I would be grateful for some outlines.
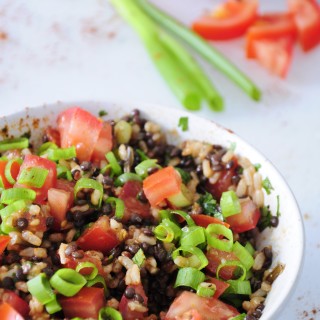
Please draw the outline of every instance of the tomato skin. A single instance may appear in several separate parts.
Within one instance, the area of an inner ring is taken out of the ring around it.
[[[213,217],[203,214],[192,214],[190,215],[196,224],[196,225],[201,226],[205,228],[210,224],[220,224],[225,226],[228,228],[231,226],[227,223],[217,218]]]
[[[223,293],[230,285],[227,283],[223,281],[219,280],[215,278],[209,278],[207,281],[211,283],[215,284],[216,288],[215,294],[214,294],[213,298],[214,298],[218,299]]]
[[[180,174],[176,172],[176,170],[170,166],[165,168],[161,169],[147,177],[143,182],[143,188],[145,195],[152,207],[156,206],[165,199],[171,196],[180,192],[182,182]]]
[[[11,239],[11,237],[6,235],[0,235],[0,256],[3,253]]]
[[[49,171],[45,181],[42,187],[38,188],[30,186],[17,183],[13,187],[24,187],[32,189],[37,192],[36,198],[34,202],[38,204],[45,204],[48,194],[48,190],[53,187],[56,183],[57,177],[56,165],[53,161],[34,155],[29,154],[26,155],[22,164],[20,168],[19,174],[16,180],[19,180],[19,176],[23,170],[28,168],[37,167],[45,169]]]
[[[60,134],[58,130],[53,128],[49,126],[45,131],[45,138],[49,141],[54,143],[58,146],[60,146]]]
[[[101,216],[92,226],[86,229],[82,235],[78,238],[76,242],[79,247],[85,251],[89,250],[93,250],[100,251],[104,254],[108,253],[115,247],[120,243],[115,232],[110,228],[109,218],[105,216]]]
[[[5,176],[5,168],[8,162],[7,160],[0,160],[0,176],[1,178],[5,189],[13,187],[12,186],[12,185],[7,179]],[[12,163],[11,169],[11,173],[12,177],[16,180],[17,177],[20,169],[20,164],[16,161]]]
[[[124,293],[119,304],[119,311],[122,315],[124,319],[129,320],[144,319],[146,315],[147,314],[138,311],[134,311],[130,310],[128,303],[131,301],[125,297]],[[126,288],[130,287],[134,289],[136,293],[140,294],[144,300],[144,305],[147,305],[148,301],[148,299],[146,295],[142,285],[141,284],[137,285],[130,285]]]
[[[294,14],[294,18],[298,31],[298,39],[303,50],[307,52],[317,46],[320,42],[320,7],[315,0],[288,0],[289,10]]]
[[[124,201],[125,209],[124,215],[122,219],[123,222],[128,222],[133,215],[137,215],[143,218],[147,218],[151,217],[151,212],[149,203],[144,203],[138,200],[137,196],[142,189],[142,183],[138,181],[129,181],[124,184],[118,197]]]
[[[104,294],[104,289],[95,287],[83,287],[75,296],[69,297],[60,297],[59,300],[66,318],[72,318],[76,317],[85,318],[92,318],[97,319],[99,314],[100,309],[105,306],[106,302]]]
[[[6,303],[10,305],[17,313],[23,317],[27,317],[29,314],[30,309],[28,303],[21,298],[14,292],[10,290],[6,289],[0,289],[3,290],[1,295],[0,297],[0,301],[2,304]],[[3,318],[3,315],[0,310],[1,319],[5,319],[7,318]]]
[[[88,112],[78,107],[74,107],[67,110],[61,113],[58,117],[58,130],[60,134],[61,140],[61,147],[66,148],[72,146],[76,146],[77,157],[80,162],[85,161],[90,161],[93,152],[103,126],[102,122],[99,119]]]
[[[190,311],[194,310],[198,311],[197,312],[196,316],[200,315],[202,320],[227,320],[239,315],[239,312],[233,307],[224,303],[217,299],[213,298],[207,298],[201,297],[194,293],[187,291],[183,291],[181,295],[176,298],[171,305],[165,317],[165,320],[181,320],[186,319],[186,315],[190,315]]]
[[[105,154],[112,150],[113,145],[113,141],[112,128],[111,124],[107,122],[104,122],[100,133],[97,141],[94,147],[94,149],[91,157],[93,162],[97,163],[101,161],[101,160],[105,160]]]
[[[255,228],[261,216],[260,210],[250,198],[247,198],[240,202],[241,206],[241,212],[238,214],[231,216],[227,217],[226,220],[230,225],[230,227],[234,232],[239,233],[247,231],[252,229]]]
[[[0,304],[0,311],[1,319],[8,320],[24,320],[24,318],[9,304],[5,302],[5,303]]]
[[[193,30],[208,40],[226,40],[238,37],[244,34],[248,28],[255,20],[257,16],[258,0],[245,0],[241,1],[233,0],[227,0],[210,15],[205,15],[194,22],[192,26]]]
[[[213,248],[211,248],[207,251],[206,256],[209,262],[206,268],[208,271],[215,275],[218,267],[221,263],[223,261],[230,261],[239,260],[233,252],[227,252]],[[227,266],[220,269],[219,273],[219,277],[225,280],[229,280],[232,279],[234,271],[235,271],[236,267],[234,266]]]

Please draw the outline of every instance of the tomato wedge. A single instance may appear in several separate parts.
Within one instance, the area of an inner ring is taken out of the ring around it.
[[[58,130],[53,128],[49,126],[45,131],[45,136],[46,140],[47,140],[54,143],[58,146],[60,146],[60,134]]]
[[[17,313],[23,317],[28,317],[30,309],[28,303],[21,298],[14,292],[10,290],[6,289],[1,289],[3,290],[3,292],[0,298],[1,305],[4,304],[9,304]],[[0,310],[1,319],[6,319],[4,316]]]
[[[91,157],[93,162],[98,162],[102,160],[105,160],[105,154],[112,150],[113,143],[112,128],[111,124],[107,122],[104,122],[102,128],[97,141],[94,147],[94,149]]]
[[[120,243],[115,232],[110,228],[110,224],[108,216],[102,216],[90,227],[86,229],[82,235],[77,239],[77,245],[82,249],[86,251],[89,250],[95,250],[100,251],[105,254],[109,253],[110,251]]]
[[[0,303],[0,311],[1,319],[8,320],[24,320],[24,319],[10,304],[6,303],[2,303],[1,305]]]
[[[11,237],[6,235],[0,235],[0,254],[4,253],[3,252],[6,248],[6,247],[10,241],[11,239]]]
[[[7,179],[5,175],[5,168],[8,162],[7,160],[0,160],[0,177],[2,181],[3,185],[5,189],[13,187],[12,186],[12,185]],[[20,164],[16,161],[12,163],[11,170],[11,174],[14,180],[15,178],[15,181],[17,177],[20,169]]]
[[[289,9],[294,15],[294,20],[298,30],[298,38],[303,50],[308,51],[312,49],[317,46],[320,42],[320,7],[315,0],[288,0]]]
[[[66,148],[72,146],[76,147],[77,156],[80,161],[88,161],[90,160],[101,131],[103,126],[102,122],[98,118],[86,111],[78,107],[74,107],[67,110],[61,113],[58,118],[58,129],[60,134],[61,140],[61,147]]]
[[[65,318],[71,318],[78,317],[86,319],[89,318],[98,319],[99,311],[106,303],[104,295],[104,289],[95,287],[83,287],[75,296],[69,297],[62,297],[58,299],[62,307],[64,314]]]
[[[154,207],[167,198],[180,192],[182,182],[180,174],[172,167],[168,166],[170,167],[163,168],[147,177],[143,182],[143,189],[146,196],[150,204]]]
[[[192,28],[196,32],[205,38],[211,40],[225,40],[238,37],[244,34],[248,28],[255,20],[257,16],[258,0],[244,0],[240,1],[236,0],[227,0],[216,9],[212,14],[203,16],[193,23]]]
[[[228,223],[224,222],[217,218],[213,217],[203,214],[192,214],[191,216],[194,221],[197,224],[195,225],[201,226],[205,228],[210,224],[220,224],[226,226],[228,229],[230,226]]]
[[[216,286],[216,290],[213,297],[214,298],[218,299],[222,294],[230,285],[226,282],[219,280],[215,278],[209,278],[207,281],[214,284]]]

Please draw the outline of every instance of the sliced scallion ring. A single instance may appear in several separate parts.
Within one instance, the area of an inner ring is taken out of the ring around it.
[[[121,199],[113,197],[108,197],[105,202],[115,206],[115,217],[119,219],[122,219],[124,214],[125,208],[124,202]]]
[[[254,259],[252,256],[245,247],[242,246],[239,242],[235,242],[233,245],[232,250],[233,252],[245,267],[247,271],[252,267],[254,263]]]
[[[38,155],[42,155],[49,149],[56,149],[59,147],[56,144],[50,141],[44,143],[39,147],[38,151]]]
[[[229,285],[230,286],[226,289],[226,293],[234,294],[247,295],[251,295],[252,292],[250,282],[249,280],[241,280],[237,279],[239,280],[227,280],[227,282]]]
[[[98,285],[102,285],[102,286],[104,289],[106,295],[108,295],[108,289],[106,283],[104,279],[101,275],[97,275],[94,279],[88,280],[87,281],[86,287],[90,287]]]
[[[176,214],[182,217],[187,223],[189,227],[194,226],[196,225],[194,221],[191,216],[187,213],[181,210],[171,210],[172,215],[173,214]]]
[[[13,149],[21,149],[28,148],[29,144],[29,142],[28,138],[23,137],[21,138],[5,139],[0,142],[0,152],[1,152]]]
[[[30,167],[23,169],[19,174],[19,176],[18,183],[24,185],[31,186],[29,187],[41,188],[44,184],[49,173],[49,170],[39,167]]]
[[[56,295],[54,295],[54,298],[52,300],[45,304],[46,311],[50,314],[52,314],[57,312],[61,310],[62,310],[62,308],[58,301],[57,300]]]
[[[12,159],[10,160],[9,160],[5,167],[5,176],[8,182],[13,185],[16,181],[12,176],[11,172],[12,166],[16,163],[20,166],[22,162],[22,160],[20,159]]]
[[[129,173],[124,173],[117,177],[114,183],[114,184],[116,187],[123,186],[126,182],[131,181],[142,181],[142,178],[138,175],[134,173],[128,172]]]
[[[63,159],[68,160],[66,159],[71,159],[75,157],[76,157],[76,149],[74,146],[70,146],[72,147],[61,149],[63,148],[53,148],[55,149],[50,148],[46,151],[48,158],[49,159],[55,161],[61,160]]]
[[[223,192],[220,200],[220,205],[222,214],[225,218],[239,213],[241,212],[241,206],[238,198],[236,194],[233,190]]]
[[[75,185],[74,190],[74,194],[75,198],[77,197],[77,193],[82,189],[93,189],[99,191],[100,193],[99,201],[98,206],[101,207],[102,200],[103,194],[103,185],[99,181],[88,178],[85,178],[83,177],[79,179]]]
[[[40,273],[35,277],[28,281],[27,284],[28,290],[31,294],[33,296],[42,304],[46,304],[54,299],[55,295],[51,287],[48,279],[45,273]]]
[[[182,227],[182,232],[180,244],[183,246],[193,246],[195,247],[206,242],[205,228],[198,226],[193,226],[189,227],[187,226],[183,228]]]
[[[219,224],[209,224],[205,230],[206,234],[207,240],[208,245],[219,250],[230,252],[232,250],[233,242],[233,235],[232,230],[227,228],[226,226]],[[227,239],[219,239],[218,237],[222,235],[222,236]]]
[[[236,280],[245,280],[246,278],[246,269],[240,261],[234,260],[225,261],[221,263],[220,264],[217,269],[216,272],[216,276],[218,280],[221,280],[220,276],[220,272],[222,268],[227,267],[236,267],[241,269],[242,273],[242,275]]]
[[[33,201],[36,197],[36,193],[34,190],[26,188],[9,188],[11,189],[6,189],[2,191],[1,196],[1,200],[0,198],[1,203],[6,204],[10,204],[18,200],[28,200]]]
[[[157,239],[163,242],[167,242],[169,243],[173,241],[174,239],[174,232],[170,226],[166,226],[162,224],[160,224],[154,229],[154,233]]]
[[[88,280],[93,280],[98,274],[98,270],[95,264],[91,263],[93,262],[80,262],[77,266],[75,270],[80,273],[81,270],[87,268],[92,269],[90,274],[82,275]]]
[[[113,152],[111,151],[105,155],[105,156],[111,166],[111,168],[113,172],[116,176],[120,176],[118,175],[122,174],[122,169],[117,160]]]
[[[199,284],[205,280],[205,274],[199,270],[191,267],[184,267],[186,268],[182,268],[178,271],[174,287],[185,286],[193,288],[195,290],[197,290]]]
[[[107,319],[112,320],[123,320],[123,318],[120,312],[115,309],[111,307],[105,307],[99,310],[99,316],[98,320],[103,320]]]
[[[202,282],[198,285],[197,290],[197,295],[201,296],[202,297],[211,297],[215,294],[216,288],[215,284],[206,282]]]
[[[138,164],[135,168],[135,172],[142,178],[144,179],[145,178],[148,176],[148,170],[152,168],[161,168],[161,166],[157,164],[158,159],[147,159]]]
[[[208,260],[202,250],[196,247],[190,246],[182,246],[172,252],[172,258],[174,262],[174,263],[180,267],[191,267],[200,270],[207,266],[208,264]]]

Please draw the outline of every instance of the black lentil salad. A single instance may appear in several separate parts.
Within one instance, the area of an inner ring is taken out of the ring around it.
[[[271,182],[260,175],[258,165],[254,165],[246,158],[238,156],[233,145],[228,148],[197,141],[185,141],[180,146],[169,145],[159,125],[146,119],[136,110],[120,119],[103,120],[78,107],[61,112],[56,127],[45,129],[43,145],[32,147],[26,137],[0,141],[1,232],[0,244],[0,319],[137,319],[250,320],[259,319],[263,312],[265,299],[274,281],[284,268],[281,264],[271,269],[273,255],[271,246],[256,250],[256,238],[263,229],[277,226],[279,212],[273,215],[264,203],[264,195],[272,191]],[[183,126],[187,130],[187,118],[183,118]]]

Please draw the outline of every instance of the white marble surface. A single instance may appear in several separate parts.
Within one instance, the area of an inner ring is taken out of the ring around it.
[[[119,101],[153,102],[177,108],[182,108],[154,68],[136,35],[113,11],[106,0],[63,0],[0,0],[0,31],[4,39],[0,40],[0,115],[7,115],[28,106],[36,106],[47,102],[88,99]],[[203,63],[209,74],[225,97],[226,111],[217,115],[204,108],[198,114],[230,128],[252,144],[269,158],[282,173],[296,197],[304,217],[306,236],[306,255],[304,269],[296,290],[283,311],[281,319],[320,319],[320,279],[317,270],[320,264],[320,238],[319,234],[320,196],[318,161],[320,157],[320,47],[305,55],[299,48],[295,49],[293,63],[286,81],[270,75],[255,63],[244,59],[243,39],[217,45],[225,55],[230,57],[241,69],[250,71],[250,75],[264,91],[263,100],[259,103],[253,102],[222,76]],[[199,0],[154,1],[187,24],[202,11],[219,1]],[[285,9],[285,0],[261,0],[261,10]]]

